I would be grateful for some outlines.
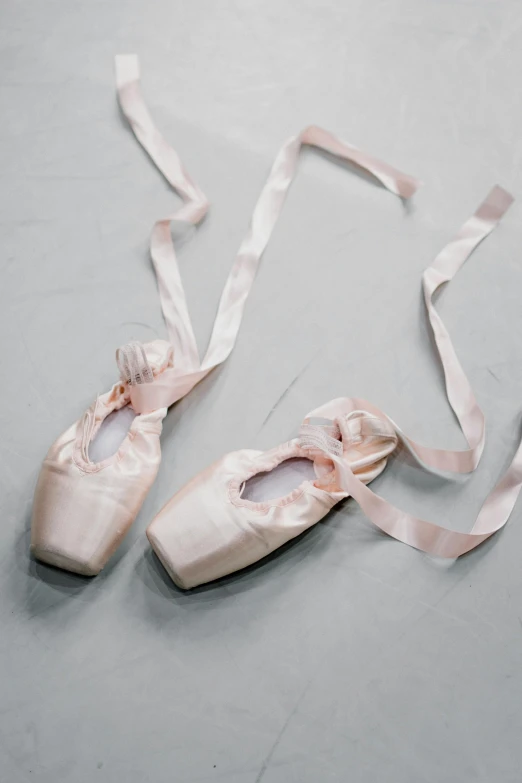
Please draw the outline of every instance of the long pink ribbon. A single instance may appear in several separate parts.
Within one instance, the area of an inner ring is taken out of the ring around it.
[[[151,238],[151,254],[158,281],[161,303],[171,342],[175,349],[175,367],[162,373],[154,383],[132,387],[131,398],[136,411],[142,412],[171,405],[186,394],[215,367],[225,361],[234,347],[248,296],[261,258],[282,209],[285,198],[296,171],[302,145],[313,146],[356,164],[370,173],[390,191],[403,198],[409,198],[419,186],[416,180],[373,158],[316,126],[309,127],[283,144],[257,202],[250,225],[223,290],[209,345],[204,360],[200,360],[171,235],[171,223],[175,221],[195,226],[204,218],[209,206],[206,197],[184,169],[178,156],[157,130],[143,100],[139,82],[139,63],[135,54],[116,57],[116,78],[120,105],[137,138],[163,175],[183,200],[183,207],[155,223]],[[475,248],[495,227],[512,202],[512,197],[501,188],[495,187],[477,211],[464,225],[455,238],[439,255],[423,276],[424,296],[429,319],[444,372],[448,399],[469,446],[463,451],[430,448],[414,442],[384,413],[367,401],[355,398],[335,400],[310,413],[307,419],[319,416],[333,419],[356,410],[365,410],[389,421],[403,442],[427,468],[453,472],[472,472],[479,463],[484,446],[485,426],[484,417],[457,357],[447,331],[433,305],[433,296],[441,285],[450,281]],[[359,504],[372,522],[389,535],[426,552],[447,557],[457,557],[475,547],[506,524],[522,486],[522,442],[509,468],[485,502],[470,533],[459,533],[415,517],[398,509],[377,495],[357,478],[344,460],[334,453],[328,453],[336,465],[339,483]]]
[[[448,244],[423,275],[423,283],[427,312],[444,372],[448,399],[470,448],[463,451],[434,449],[419,445],[405,435],[389,417],[369,402],[355,398],[340,398],[310,412],[304,421],[319,417],[333,419],[345,416],[355,410],[365,410],[389,422],[402,440],[424,465],[441,471],[468,472],[475,470],[482,454],[484,443],[484,418],[451,343],[450,337],[432,303],[433,294],[444,283],[450,281],[475,248],[496,226],[513,201],[508,193],[498,186],[493,189],[474,215],[466,222],[453,241]],[[485,501],[470,533],[460,533],[421,519],[399,509],[377,495],[359,480],[335,448],[328,445],[329,438],[318,429],[316,447],[324,451],[335,464],[339,486],[356,500],[372,523],[389,535],[411,546],[428,553],[454,559],[476,547],[506,524],[522,487],[522,441],[509,468]],[[310,427],[307,427],[307,441],[310,442]]]
[[[164,371],[153,383],[131,387],[131,401],[136,411],[144,412],[171,405],[185,395],[214,368],[226,360],[235,345],[246,301],[252,286],[260,259],[267,245],[284,203],[285,198],[296,171],[300,150],[305,145],[316,147],[357,165],[369,172],[389,190],[405,200],[417,190],[418,183],[415,179],[372,157],[316,126],[310,126],[284,144],[277,157],[254,210],[248,232],[242,243],[222,293],[209,345],[203,361],[200,360],[179,271],[169,224],[175,221],[195,225],[201,221],[208,209],[208,200],[185,171],[177,155],[157,130],[143,100],[139,80],[139,62],[135,55],[116,56],[116,80],[120,105],[137,138],[167,180],[185,202],[180,209],[155,224],[151,239],[151,254],[158,281],[162,307],[171,343],[175,349],[173,369]]]

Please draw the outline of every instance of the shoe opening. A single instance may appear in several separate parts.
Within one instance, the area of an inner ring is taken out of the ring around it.
[[[114,455],[118,450],[127,435],[131,425],[137,415],[130,405],[126,405],[120,409],[109,414],[103,421],[95,437],[88,447],[88,452],[89,458],[93,463],[98,463]]]
[[[240,496],[243,500],[248,500],[252,502],[262,502],[272,500],[286,496],[305,481],[314,481],[316,477],[312,460],[296,457],[284,461],[268,472],[260,472],[246,481],[242,486]]]

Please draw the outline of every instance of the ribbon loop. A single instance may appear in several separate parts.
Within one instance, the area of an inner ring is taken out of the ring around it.
[[[434,449],[418,444],[406,436],[392,420],[370,403],[354,398],[338,398],[309,413],[304,422],[316,417],[338,420],[343,416],[348,420],[361,408],[375,415],[377,422],[386,421],[423,466],[433,469],[451,472],[470,472],[476,469],[483,451],[485,432],[484,416],[474,397],[470,384],[458,360],[447,331],[433,305],[434,292],[444,283],[450,281],[481,241],[493,230],[513,201],[512,197],[500,187],[496,186],[451,242],[443,250],[423,275],[424,292],[428,318],[434,334],[436,347],[444,372],[448,400],[469,446],[465,451]],[[308,434],[304,443],[314,443],[315,447],[321,449],[335,465],[338,486],[356,500],[372,523],[392,537],[425,552],[448,558],[455,558],[473,549],[503,527],[509,518],[522,486],[522,440],[506,473],[486,499],[470,533],[460,533],[416,517],[395,507],[374,493],[358,476],[352,464],[335,450],[327,439]]]
[[[133,388],[133,401],[138,412],[152,411],[155,406],[168,407],[186,394],[213,369],[228,358],[236,342],[246,301],[253,284],[259,262],[281,212],[289,187],[295,175],[300,151],[304,145],[316,147],[365,169],[393,193],[404,199],[409,198],[417,189],[418,181],[343,141],[318,126],[310,126],[284,144],[277,156],[254,210],[249,229],[241,245],[223,290],[205,358],[200,360],[176,257],[170,226],[173,221],[180,221],[195,226],[203,219],[208,209],[208,200],[185,170],[177,154],[168,144],[156,128],[142,96],[139,78],[139,61],[135,55],[118,55],[116,59],[116,82],[120,106],[138,140],[165,178],[184,201],[183,206],[165,218],[157,221],[152,232],[150,250],[158,284],[162,308],[171,342],[175,350],[175,365],[173,370],[150,385]]]

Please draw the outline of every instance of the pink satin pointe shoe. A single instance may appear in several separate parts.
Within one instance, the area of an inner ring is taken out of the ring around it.
[[[120,543],[137,515],[158,471],[161,456],[160,441],[163,420],[167,412],[167,407],[136,415],[131,404],[131,390],[135,384],[150,383],[173,365],[172,347],[165,341],[159,340],[142,346],[138,344],[127,346],[119,352],[123,378],[107,393],[98,397],[95,403],[51,447],[43,462],[34,496],[31,536],[31,549],[36,559],[85,576],[98,574]],[[112,418],[112,427],[105,427]]]
[[[522,486],[522,444],[518,449],[507,472],[487,498],[470,533],[460,533],[403,512],[375,494],[368,484],[385,469],[388,459],[400,443],[425,468],[440,472],[470,473],[478,466],[484,446],[485,420],[431,298],[439,287],[450,281],[477,245],[492,231],[513,200],[510,195],[497,186],[423,275],[424,296],[429,320],[445,376],[448,399],[469,447],[462,451],[429,448],[409,439],[387,415],[365,399],[338,398],[308,414],[298,438],[266,453],[249,450],[229,454],[193,479],[166,504],[147,529],[148,540],[173,581],[185,590],[226,575],[254,563],[322,519],[338,501],[350,496],[357,501],[368,518],[389,536],[431,554],[454,559],[477,546],[506,524]],[[292,460],[304,461],[306,480],[294,483],[290,492],[277,492],[277,473],[285,465],[290,469]],[[252,496],[264,484],[265,492],[261,500]],[[311,423],[316,418],[329,421],[325,426]]]
[[[147,536],[155,552],[173,581],[181,588],[187,589],[229,574],[256,562],[321,520],[331,509],[348,494],[337,485],[333,463],[326,460],[320,451],[310,452],[295,439],[267,452],[244,450],[228,454],[194,479],[168,502],[147,529]],[[360,481],[368,483],[384,470],[389,455],[397,446],[397,436],[393,427],[387,422],[363,411],[353,411],[334,421],[328,432],[338,438],[339,449]],[[278,469],[297,460],[308,464],[296,466],[295,475],[303,474],[305,480],[278,498]],[[256,501],[245,496],[248,482],[261,479],[265,499]]]
[[[239,250],[222,293],[207,353],[200,360],[178,267],[170,228],[172,221],[193,227],[203,219],[209,206],[206,197],[185,170],[175,151],[170,147],[157,130],[143,100],[139,82],[139,64],[134,54],[116,57],[116,79],[120,105],[136,137],[184,203],[179,209],[155,224],[149,245],[170,342],[158,341],[142,346],[137,343],[125,347],[118,353],[122,379],[57,440],[44,460],[35,494],[30,544],[35,557],[48,563],[80,574],[95,575],[104,567],[136,517],[157,472],[161,457],[159,437],[168,407],[186,395],[205,376],[228,358],[236,342],[246,301],[262,255],[283,206],[303,146],[317,147],[363,168],[391,192],[406,200],[418,188],[415,180],[340,140],[325,130],[312,126],[287,141],[280,150],[255,208],[250,227]]]

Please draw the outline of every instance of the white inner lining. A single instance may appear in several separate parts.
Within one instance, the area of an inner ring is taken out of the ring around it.
[[[305,458],[289,458],[268,472],[261,472],[245,482],[241,492],[241,498],[253,502],[260,502],[285,497],[304,481],[309,480],[315,480],[316,476],[312,461]]]
[[[127,435],[130,427],[137,414],[136,414],[129,404],[122,408],[109,414],[102,423],[94,439],[89,445],[88,450],[89,458],[93,463],[98,463],[114,455]]]

